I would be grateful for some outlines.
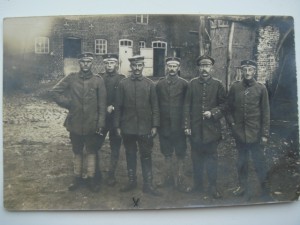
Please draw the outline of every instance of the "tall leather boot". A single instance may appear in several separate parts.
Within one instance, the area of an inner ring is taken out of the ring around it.
[[[137,183],[136,172],[131,169],[129,169],[128,172],[128,177],[129,179],[127,185],[120,189],[122,190],[119,191],[124,192],[128,192],[137,188]]]
[[[113,131],[110,131],[110,142],[111,151],[110,168],[108,173],[107,184],[110,186],[114,186],[116,183],[115,173],[119,157],[119,155],[122,139],[114,133],[111,133]]]
[[[168,187],[173,186],[175,183],[174,179],[173,172],[172,157],[165,157],[165,175],[164,179],[163,186]]]
[[[96,152],[96,159],[95,174],[95,178],[96,182],[100,185],[102,180],[102,175],[100,165],[100,150]]]
[[[116,183],[115,172],[117,164],[117,160],[113,159],[111,159],[110,168],[108,172],[107,183],[110,186],[114,186]]]
[[[238,179],[238,185],[237,187],[233,192],[234,195],[239,196],[241,197],[245,195],[248,196],[249,196],[249,194],[247,186],[247,178],[245,177],[241,177],[241,175],[237,175],[239,176]]]
[[[127,185],[120,189],[122,190],[119,191],[123,192],[127,192],[133,190],[137,187],[137,183],[136,168],[136,153],[126,151],[126,157],[127,165],[128,177],[129,179]]]
[[[271,195],[271,191],[270,187],[269,182],[265,181],[261,183],[261,199],[263,199],[265,201],[274,201],[274,200]]]
[[[185,184],[184,173],[184,159],[178,158],[177,160],[177,164],[176,181],[176,186],[177,190],[181,192],[185,192],[186,193],[191,191],[191,187],[189,187]]]
[[[154,196],[161,196],[161,193],[156,190],[153,186],[152,182],[153,178],[152,173],[152,161],[151,156],[150,156],[146,158],[142,158],[141,156],[141,162],[143,178],[143,183],[144,181],[143,188],[143,192],[146,193],[150,194]]]

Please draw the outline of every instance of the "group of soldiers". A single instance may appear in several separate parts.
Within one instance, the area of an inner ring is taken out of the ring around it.
[[[222,82],[212,77],[212,71],[215,60],[207,55],[199,56],[196,60],[198,71],[197,76],[189,82],[179,76],[181,59],[176,57],[170,57],[166,59],[166,75],[156,83],[143,76],[144,57],[139,55],[129,58],[131,71],[131,75],[127,77],[118,73],[118,55],[114,54],[103,55],[105,74],[93,74],[91,70],[93,59],[93,53],[83,53],[78,56],[80,71],[76,73],[72,73],[61,80],[52,90],[52,95],[55,102],[69,111],[64,125],[70,133],[70,138],[74,155],[74,181],[69,187],[69,191],[74,191],[85,183],[92,192],[98,192],[102,178],[100,170],[100,150],[108,133],[111,151],[110,167],[107,178],[107,184],[111,186],[117,184],[115,174],[122,141],[125,148],[128,178],[128,183],[119,191],[126,192],[137,189],[137,154],[139,150],[143,180],[143,192],[156,196],[162,195],[153,184],[152,161],[153,138],[158,134],[161,152],[164,158],[164,163],[161,167],[165,174],[162,186],[173,186],[183,192],[205,192],[214,198],[221,198],[221,194],[217,189],[218,157],[217,148],[222,136],[220,119],[225,116],[227,122],[235,138],[238,155],[237,163],[238,185],[234,193],[239,196],[249,196],[251,192],[247,183],[248,175],[248,162],[251,155],[260,184],[262,197],[270,198],[270,190],[267,180],[267,172],[263,149],[268,140],[269,132],[270,114],[267,90],[264,85],[257,82],[255,78],[257,67],[256,61],[247,60],[241,61],[242,80],[233,83],[227,96]],[[190,141],[193,170],[193,186],[189,187],[184,181],[184,162],[187,152],[187,140]],[[87,165],[86,172],[87,178],[83,179],[83,153],[86,148],[86,157]],[[208,189],[204,191],[204,171],[207,171]]]

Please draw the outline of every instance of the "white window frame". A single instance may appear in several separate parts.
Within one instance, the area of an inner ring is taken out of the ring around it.
[[[148,24],[149,19],[149,15],[147,14],[137,14],[136,17],[136,23],[139,24]]]
[[[229,27],[229,22],[224,20],[216,20],[212,21],[211,19],[210,24],[211,29],[221,28],[228,27]]]
[[[152,48],[160,48],[167,49],[167,42],[161,41],[152,41]]]
[[[119,42],[119,46],[126,47],[124,46],[132,48],[133,46],[133,41],[129,39],[120,39]]]
[[[155,48],[165,49],[165,55],[167,55],[167,42],[161,41],[152,41],[152,46],[153,50]]]
[[[35,53],[38,54],[48,54],[49,52],[50,47],[49,44],[49,38],[47,37],[36,37],[35,40]]]
[[[107,53],[107,40],[105,39],[95,39],[95,54],[98,55],[102,55]]]
[[[144,41],[139,41],[139,48],[146,48],[146,42]]]

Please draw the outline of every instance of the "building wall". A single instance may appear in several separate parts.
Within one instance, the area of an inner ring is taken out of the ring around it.
[[[140,24],[136,23],[136,15],[104,15],[100,16],[82,16],[48,17],[19,18],[19,20],[13,19],[5,23],[4,42],[5,68],[6,74],[10,74],[13,67],[17,74],[23,73],[33,75],[40,81],[45,81],[59,78],[64,76],[64,59],[63,54],[64,48],[64,38],[68,37],[81,38],[81,51],[95,52],[95,39],[107,39],[107,51],[113,53],[119,53],[119,39],[129,39],[133,41],[133,54],[139,54],[139,49],[138,45],[139,41],[146,41],[146,48],[151,48],[153,41],[162,41],[167,42],[167,52],[166,56],[175,56],[177,52],[182,59],[181,75],[189,79],[195,76],[197,69],[195,63],[195,59],[198,55],[199,49],[198,40],[198,36],[190,33],[191,30],[197,30],[199,20],[198,16],[166,15],[149,15],[148,24]],[[35,54],[35,38],[41,36],[48,37],[50,49],[48,54]],[[101,55],[95,55],[95,62],[92,69],[95,74],[104,71]],[[16,35],[12,38],[10,37],[16,30],[20,31],[20,35]],[[11,43],[22,43],[19,45],[12,47]],[[26,82],[31,83],[30,79],[24,79]],[[76,67],[76,61],[74,63]]]
[[[231,83],[236,80],[240,80],[240,72],[239,68],[241,60],[248,59],[254,59],[255,31],[252,26],[249,26],[235,21],[234,25],[232,58],[231,77]],[[215,58],[214,72],[214,76],[219,79],[225,84],[226,75],[227,67],[227,56],[228,46],[229,26],[225,27],[218,27],[211,29],[210,35],[212,40],[212,57]]]
[[[148,24],[136,24],[136,15],[103,15],[99,16],[75,16],[19,18],[7,19],[4,22],[4,77],[12,75],[21,78],[30,85],[32,79],[40,81],[52,80],[64,76],[63,40],[67,37],[81,38],[81,51],[95,52],[95,39],[107,39],[107,52],[119,53],[119,39],[129,39],[133,41],[133,54],[139,54],[138,41],[146,41],[146,48],[151,48],[152,41],[167,41],[167,56],[177,56],[182,58],[181,69],[181,76],[188,79],[197,76],[197,68],[195,60],[199,53],[199,15],[149,15]],[[258,63],[258,71],[257,80],[263,82],[270,79],[278,68],[278,61],[275,54],[281,33],[280,28],[276,23],[263,24],[235,22],[233,41],[233,53],[231,73],[231,81],[242,79],[239,68],[241,59],[255,59]],[[211,55],[216,61],[213,75],[225,83],[227,64],[228,38],[229,28],[224,21],[223,26],[210,27]],[[49,37],[50,50],[48,54],[35,54],[35,38],[41,36]],[[95,62],[92,69],[95,74],[104,71],[101,55],[95,55]],[[30,79],[23,78],[24,74]],[[77,65],[76,59],[73,64]]]
[[[276,56],[276,52],[280,36],[280,32],[278,27],[275,25],[266,25],[264,26],[260,26],[257,33],[258,37],[257,52],[257,65],[258,63],[257,79],[258,81],[263,83],[267,80],[271,81],[272,79],[273,74],[274,74],[278,67],[278,60]]]

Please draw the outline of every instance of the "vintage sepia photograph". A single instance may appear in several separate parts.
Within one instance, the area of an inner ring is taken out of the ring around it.
[[[180,209],[277,203],[297,201],[300,194],[300,179],[299,134],[294,29],[293,16],[169,14],[107,14],[106,15],[27,17],[4,18],[3,25],[3,206],[10,211],[65,210],[131,210],[154,209]]]

